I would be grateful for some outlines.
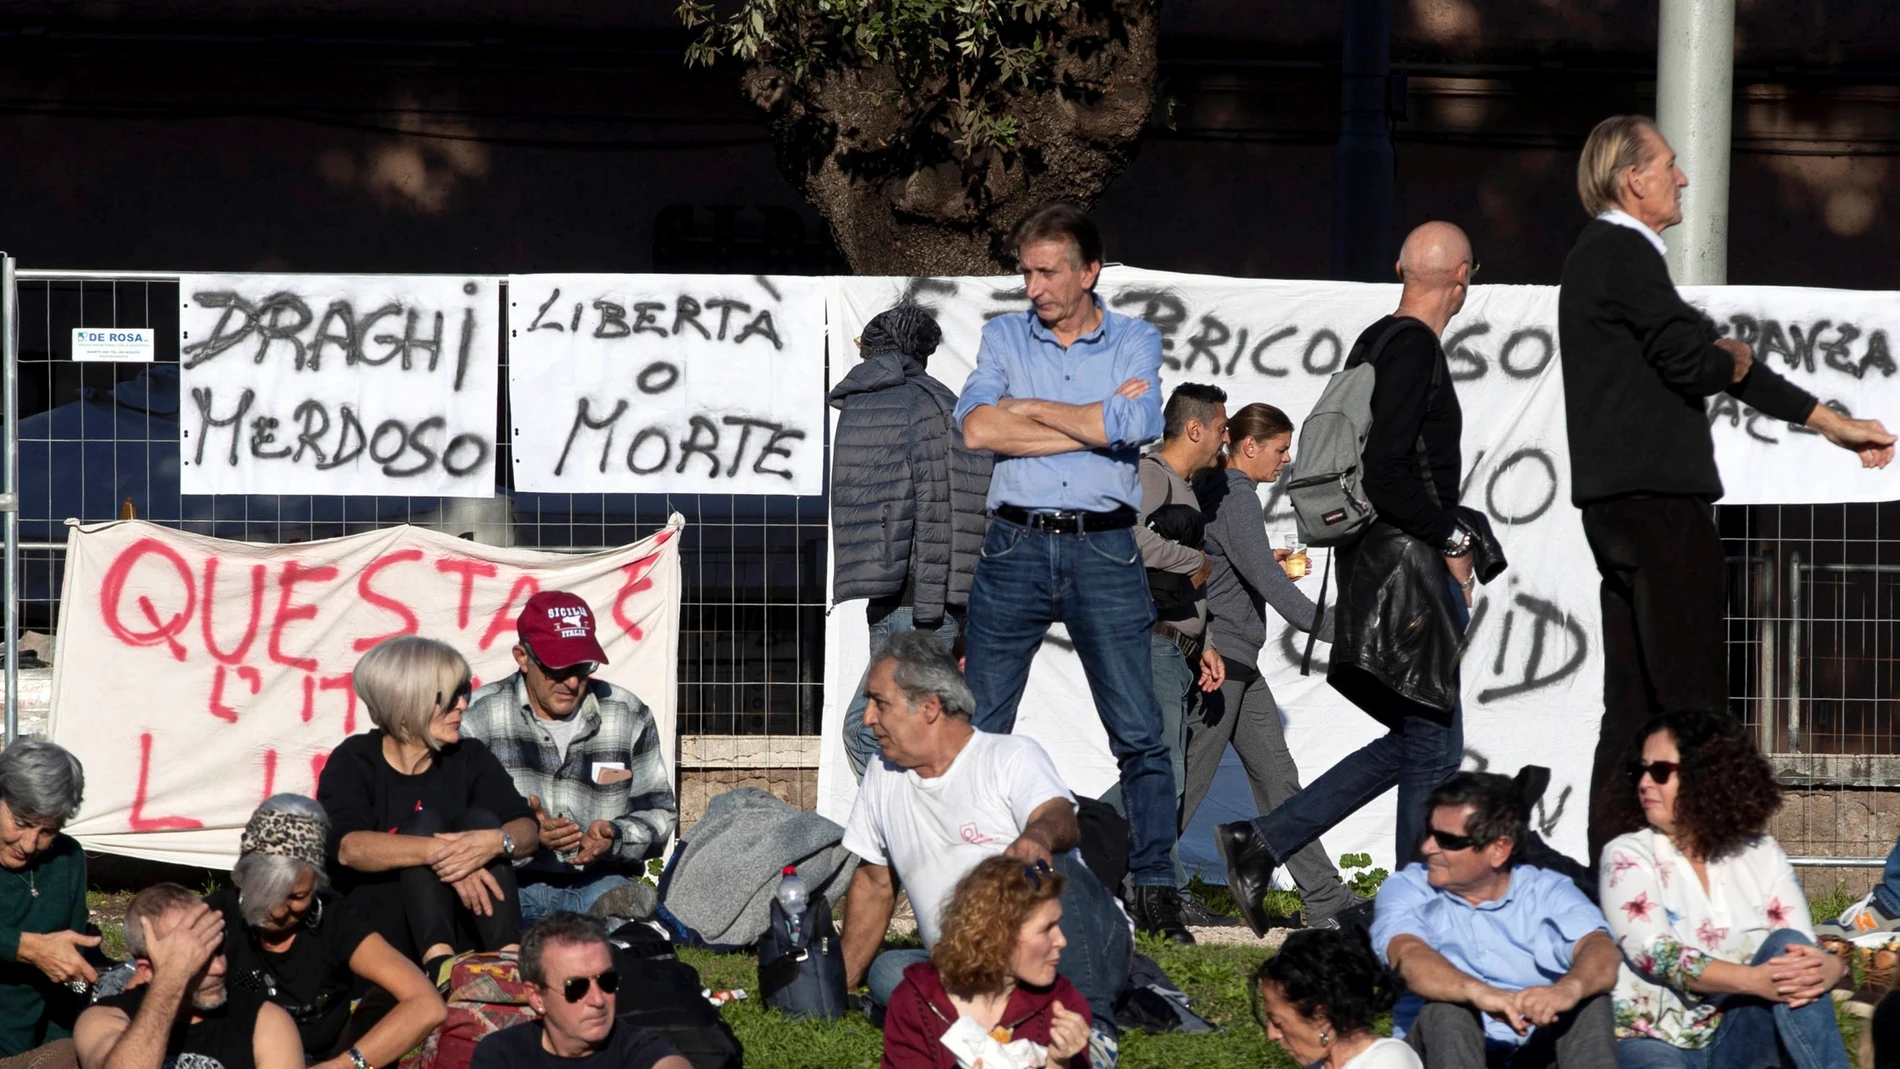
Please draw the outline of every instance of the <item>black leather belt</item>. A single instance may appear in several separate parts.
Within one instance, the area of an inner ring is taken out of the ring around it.
[[[1124,529],[1132,528],[1139,520],[1135,509],[1127,507],[1105,512],[1085,511],[1031,511],[1016,506],[1002,505],[993,510],[994,516],[1030,529],[1050,533],[1075,533]]]
[[[1202,637],[1189,635],[1170,623],[1157,621],[1153,629],[1156,634],[1174,644],[1181,652],[1191,666],[1197,665],[1202,650]]]

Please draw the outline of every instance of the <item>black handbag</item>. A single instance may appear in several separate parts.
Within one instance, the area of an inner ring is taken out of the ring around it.
[[[618,1018],[632,1026],[650,1031],[664,1038],[690,1062],[694,1069],[743,1069],[743,1046],[704,993],[702,981],[696,969],[676,958],[671,944],[642,922],[626,924],[610,937],[614,965],[626,993],[619,1001]]]
[[[823,894],[811,897],[803,919],[804,946],[795,947],[787,930],[787,916],[776,898],[770,904],[770,923],[757,944],[760,995],[765,1004],[793,1018],[841,1019],[847,1007],[843,947],[832,920],[830,905]]]

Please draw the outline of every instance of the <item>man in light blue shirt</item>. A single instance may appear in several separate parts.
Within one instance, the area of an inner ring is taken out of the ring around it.
[[[1427,1069],[1466,1069],[1486,1065],[1525,1069],[1554,1065],[1564,1069],[1616,1069],[1611,991],[1621,958],[1598,909],[1567,876],[1532,866],[1510,864],[1517,845],[1528,838],[1527,814],[1520,789],[1511,778],[1492,773],[1459,772],[1434,791],[1428,800],[1429,828],[1419,852],[1425,858],[1385,880],[1377,896],[1371,942],[1410,991],[1394,1010],[1394,1031],[1418,1051]]]
[[[1123,802],[1130,827],[1130,872],[1137,925],[1181,943],[1194,941],[1184,924],[1169,855],[1176,839],[1176,791],[1153,684],[1149,637],[1156,615],[1133,531],[1141,501],[1137,466],[1140,447],[1163,431],[1160,334],[1150,323],[1108,311],[1093,291],[1103,262],[1099,232],[1085,212],[1058,202],[1038,209],[1017,225],[1013,240],[1032,310],[991,320],[984,329],[975,372],[966,380],[956,411],[967,447],[992,451],[997,456],[987,499],[991,520],[973,579],[966,636],[967,676],[975,697],[977,730],[1011,732],[1031,664],[1051,623],[1066,624],[1120,769]]]

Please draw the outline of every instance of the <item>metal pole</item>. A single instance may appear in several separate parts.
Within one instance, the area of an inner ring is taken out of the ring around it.
[[[1388,126],[1391,0],[1349,0],[1344,17],[1342,52],[1341,127],[1334,158],[1334,187],[1332,233],[1332,262],[1335,278],[1356,281],[1395,281],[1391,267],[1398,257],[1393,235],[1394,155]]]
[[[1677,285],[1721,285],[1727,282],[1730,163],[1733,79],[1735,0],[1661,0],[1659,17],[1656,116],[1660,132],[1670,143],[1689,182],[1682,199],[1683,222],[1667,233],[1667,263]]]
[[[18,464],[18,311],[14,258],[0,252],[0,361],[4,362],[3,389],[0,393],[0,421],[4,422],[4,459],[0,466],[0,509],[4,517],[4,667],[5,739],[9,746],[18,735],[19,541],[18,514],[19,475]]]

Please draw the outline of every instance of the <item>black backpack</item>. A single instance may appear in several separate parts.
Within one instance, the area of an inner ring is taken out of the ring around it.
[[[632,922],[615,931],[610,939],[615,968],[621,978],[618,1020],[662,1037],[693,1065],[693,1069],[743,1069],[743,1047],[716,1007],[703,995],[704,985],[696,969],[676,958],[671,943],[645,923]]]
[[[1172,496],[1173,482],[1169,480],[1167,498],[1147,517],[1146,526],[1163,539],[1197,549],[1202,548],[1205,537],[1205,519],[1196,503],[1174,503]],[[1163,613],[1192,606],[1198,598],[1191,576],[1149,568],[1146,571],[1152,599],[1158,612]],[[1151,456],[1142,462],[1161,463]]]

